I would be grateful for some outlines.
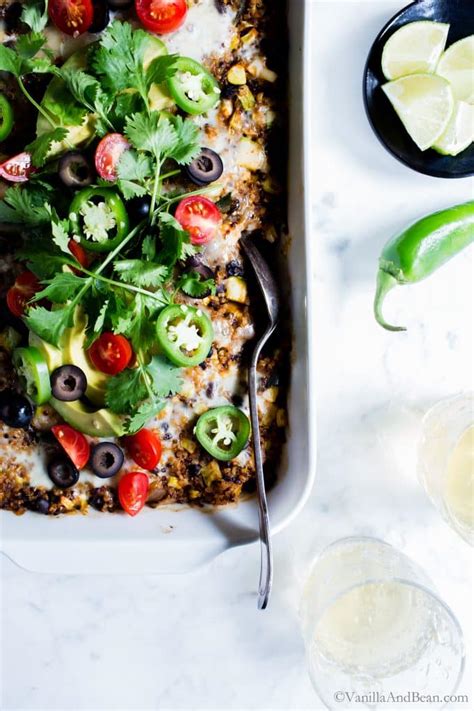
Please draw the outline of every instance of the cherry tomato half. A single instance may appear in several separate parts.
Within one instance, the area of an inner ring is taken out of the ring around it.
[[[143,472],[129,472],[120,479],[118,486],[118,495],[121,506],[129,515],[134,516],[139,513],[146,503],[149,485],[148,475]]]
[[[0,166],[0,176],[6,180],[12,182],[26,182],[33,171],[30,152],[23,152],[4,161]]]
[[[27,307],[28,303],[34,296],[38,292],[43,288],[38,279],[31,271],[26,270],[17,276],[15,283],[7,292],[6,298],[8,307],[12,314],[17,317],[23,316]]]
[[[158,34],[165,34],[173,32],[183,24],[187,13],[187,7],[186,0],[135,0],[136,11],[140,20],[148,31]]]
[[[106,135],[97,146],[95,154],[95,167],[100,177],[107,181],[114,182],[117,178],[117,171],[119,159],[124,151],[130,148],[130,144],[122,134],[116,133],[112,133]]]
[[[143,429],[135,434],[124,439],[124,443],[128,453],[138,466],[150,471],[154,469],[161,459],[162,449],[161,443],[158,437],[150,430]]]
[[[90,264],[91,261],[90,256],[82,246],[77,242],[73,239],[70,239],[68,243],[68,248],[71,253],[80,265],[87,268]],[[82,272],[79,270],[74,269],[74,272],[80,275]]]
[[[51,430],[57,440],[78,470],[84,468],[89,460],[90,454],[90,449],[89,442],[83,434],[66,424],[52,426]]]
[[[93,10],[93,0],[49,0],[48,5],[48,12],[51,19],[58,29],[67,34],[72,35],[79,35],[87,31],[93,22],[94,11]]]
[[[184,229],[189,232],[192,244],[206,244],[214,238],[221,221],[221,214],[219,210],[213,202],[205,197],[201,196],[190,196],[180,201],[176,210],[175,217]]]
[[[112,375],[118,374],[128,366],[132,358],[133,353],[129,341],[122,335],[117,335],[111,332],[105,332],[97,339],[96,339],[88,351],[89,356],[92,362],[97,369],[107,374]]]

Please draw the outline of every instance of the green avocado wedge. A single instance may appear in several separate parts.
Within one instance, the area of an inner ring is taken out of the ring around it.
[[[70,93],[61,78],[55,76],[48,86],[41,102],[41,106],[69,131],[62,141],[54,143],[49,154],[50,158],[58,156],[70,149],[70,145],[77,147],[84,145],[94,137],[95,118],[93,114],[83,115],[83,112]],[[81,48],[64,63],[63,67],[80,70],[85,69],[87,65],[87,48]],[[51,130],[50,124],[42,115],[38,113],[36,132],[38,137]],[[82,116],[82,123],[77,123]]]
[[[50,404],[63,419],[67,423],[75,429],[87,435],[95,437],[122,437],[125,433],[124,422],[122,418],[118,415],[105,408],[95,410],[87,406],[79,400],[70,402],[60,401],[53,397],[50,399]]]

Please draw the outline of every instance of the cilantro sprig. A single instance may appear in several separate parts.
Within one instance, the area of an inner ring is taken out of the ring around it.
[[[30,303],[25,319],[28,327],[47,342],[59,347],[64,331],[73,325],[77,307],[87,313],[86,348],[106,329],[130,339],[137,360],[136,365],[109,379],[105,403],[113,411],[126,416],[126,431],[134,433],[165,406],[167,398],[179,392],[181,385],[180,369],[154,352],[156,319],[161,310],[172,302],[178,290],[196,299],[215,292],[215,282],[189,270],[179,276],[188,257],[196,254],[200,249],[192,244],[188,233],[170,213],[173,204],[185,196],[165,181],[179,173],[200,151],[200,131],[192,120],[153,110],[150,100],[150,88],[168,80],[176,71],[176,56],[160,54],[160,40],[123,22],[115,20],[88,51],[83,67],[57,67],[45,45],[44,28],[47,22],[47,4],[41,0],[29,0],[23,9],[22,20],[32,29],[11,47],[0,46],[0,69],[14,75],[21,91],[50,127],[27,146],[35,166],[44,169],[32,175],[27,185],[8,188],[0,206],[0,221],[24,225],[32,237],[17,254],[41,280],[43,288]],[[56,188],[49,177],[47,164],[56,143],[68,143],[69,127],[83,125],[87,118],[98,136],[111,132],[123,132],[131,145],[119,159],[115,188],[127,200],[148,196],[150,200],[149,218],[132,229],[113,250],[95,265],[81,266],[70,251],[72,228],[68,216],[69,196]],[[55,82],[55,89],[42,105],[36,102],[25,87],[24,76],[30,73],[49,73]],[[204,194],[208,189],[203,187],[185,195]],[[45,298],[53,305],[49,309],[43,305]]]

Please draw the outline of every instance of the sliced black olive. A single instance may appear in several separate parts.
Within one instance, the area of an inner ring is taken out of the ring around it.
[[[190,164],[185,167],[185,171],[190,180],[199,185],[205,185],[217,180],[222,174],[224,168],[222,160],[216,152],[208,148],[203,148],[201,152]]]
[[[21,428],[25,429],[29,427],[33,418],[34,413],[34,409],[30,401],[24,396],[11,389],[7,389],[0,392],[0,420],[3,420],[6,425],[15,428]]]
[[[109,7],[115,10],[118,10],[125,9],[132,6],[134,0],[107,0],[108,2]]]
[[[109,4],[104,0],[93,0],[93,21],[91,26],[89,27],[88,32],[93,33],[97,33],[101,32],[106,28],[110,21]]]
[[[87,379],[85,374],[79,367],[72,365],[64,365],[55,369],[51,375],[51,383],[52,393],[55,398],[62,401],[72,401],[77,400],[83,396],[87,388]]]
[[[61,180],[67,187],[78,188],[82,188],[91,184],[93,180],[93,173],[91,165],[83,154],[77,151],[73,151],[65,154],[59,161],[59,175]]]
[[[4,12],[4,16],[5,30],[7,34],[13,34],[17,32],[22,29],[21,17],[23,9],[23,4],[20,2],[13,2],[5,8]]]
[[[207,265],[202,262],[198,256],[194,255],[187,259],[186,263],[186,267],[191,270],[198,273],[204,280],[214,278],[215,274],[213,270]]]
[[[101,478],[107,478],[115,475],[122,467],[124,459],[124,453],[118,446],[110,442],[101,442],[92,448],[90,459],[90,465],[93,470],[95,475]]]
[[[60,457],[50,462],[47,468],[50,479],[58,488],[65,489],[72,487],[79,481],[79,471],[68,457]]]
[[[134,198],[127,202],[127,212],[129,217],[132,221],[137,223],[148,217],[150,209],[151,198],[147,196]]]

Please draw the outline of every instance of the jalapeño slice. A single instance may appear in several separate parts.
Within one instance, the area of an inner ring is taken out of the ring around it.
[[[13,127],[14,118],[13,111],[12,107],[9,101],[5,95],[0,93],[0,142],[6,139],[9,135]]]
[[[35,403],[39,405],[48,402],[51,397],[50,377],[48,367],[45,359],[41,352],[35,347],[30,346],[17,348],[14,352],[13,357],[13,363],[16,369],[20,382],[26,393]]]
[[[247,444],[250,433],[250,423],[248,417],[236,407],[228,405],[215,408],[207,411],[199,417],[194,431],[197,439],[203,448],[214,458],[223,461],[229,461],[236,457]]]
[[[69,209],[69,215],[74,237],[80,237],[80,243],[85,249],[95,252],[108,252],[113,250],[129,232],[129,219],[124,203],[114,189],[98,187],[88,187],[78,192],[73,199]]]
[[[185,57],[178,57],[175,64],[177,71],[168,81],[168,89],[179,108],[189,114],[196,115],[205,113],[215,106],[220,97],[219,84],[211,73],[195,60]]]
[[[186,367],[198,365],[205,360],[211,347],[214,334],[212,324],[208,316],[200,309],[183,304],[174,304],[166,307],[158,317],[156,326],[157,340],[163,351],[170,361],[177,366]]]

